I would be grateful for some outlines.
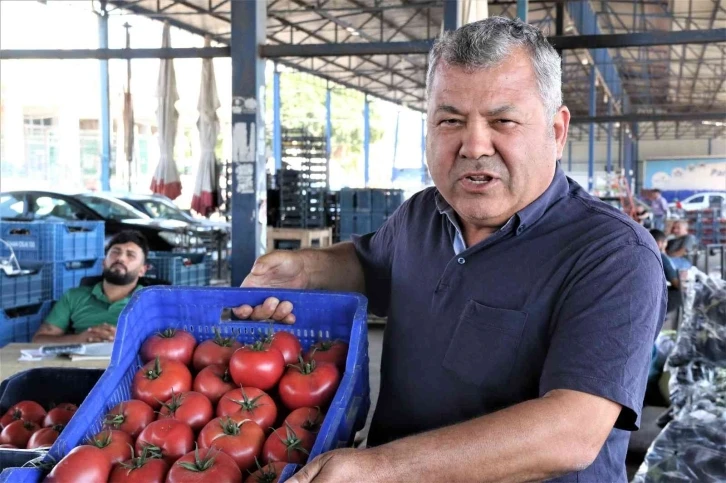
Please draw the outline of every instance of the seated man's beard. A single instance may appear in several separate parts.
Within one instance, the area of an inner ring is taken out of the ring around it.
[[[128,285],[132,283],[136,280],[137,276],[135,272],[128,271],[125,273],[116,272],[111,270],[111,269],[105,268],[102,275],[104,280],[105,281],[113,285],[123,286]]]

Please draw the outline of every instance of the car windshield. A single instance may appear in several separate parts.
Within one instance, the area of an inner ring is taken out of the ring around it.
[[[22,195],[16,194],[2,194],[0,197],[0,217],[9,219],[16,218],[22,218],[24,213],[24,201]]]
[[[168,219],[187,222],[190,221],[179,208],[172,204],[168,204],[158,200],[142,200],[138,202],[143,206],[145,211],[154,218]]]
[[[99,197],[87,195],[81,195],[76,198],[89,207],[100,214],[103,218],[117,221],[121,221],[127,219],[148,219],[149,217],[143,213],[121,202]]]

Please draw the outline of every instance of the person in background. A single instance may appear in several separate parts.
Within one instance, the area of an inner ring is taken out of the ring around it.
[[[103,266],[103,280],[92,287],[79,287],[67,291],[55,305],[46,319],[34,336],[32,341],[36,343],[77,343],[113,341],[115,336],[118,317],[130,300],[132,294],[141,288],[137,281],[146,273],[146,259],[149,249],[147,240],[140,232],[130,230],[121,232],[114,236],[109,243]]]
[[[660,189],[653,189],[648,193],[647,198],[653,214],[652,228],[657,230],[664,231],[665,229],[665,222],[668,212],[668,202],[662,195]]]
[[[692,255],[697,246],[698,242],[695,236],[689,233],[689,226],[687,221],[680,220],[674,223],[672,230],[673,238],[668,242],[666,250],[667,255],[671,258],[674,266],[679,270],[688,270],[692,265],[690,261],[686,257]]]
[[[677,270],[670,257],[667,255],[666,250],[668,243],[666,234],[662,231],[657,229],[652,229],[650,232],[659,248],[661,252],[661,257],[663,265],[665,277],[674,289],[680,289],[680,282]]]

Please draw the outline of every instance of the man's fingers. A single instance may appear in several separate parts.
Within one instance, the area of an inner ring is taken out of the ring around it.
[[[319,457],[310,462],[291,478],[287,480],[287,483],[309,483],[313,482],[315,478],[319,473],[322,468],[321,459],[323,459]]]
[[[292,303],[288,301],[280,302],[272,316],[272,319],[276,321],[280,321],[284,322],[286,318],[290,315],[293,309]]]
[[[272,318],[272,316],[280,303],[279,299],[274,297],[270,297],[261,304],[255,307],[252,314],[250,318],[253,320],[268,320]]]
[[[243,306],[236,307],[232,309],[233,313],[235,314],[235,316],[241,319],[247,319],[252,315],[253,309],[254,308],[249,305],[241,305]]]
[[[293,324],[296,322],[296,318],[294,314],[291,313],[283,319],[280,321],[286,324]]]

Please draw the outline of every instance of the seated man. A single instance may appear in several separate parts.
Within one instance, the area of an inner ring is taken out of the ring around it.
[[[693,253],[698,243],[696,237],[690,234],[688,230],[688,222],[684,220],[680,220],[674,223],[672,230],[674,237],[667,244],[666,252],[672,261],[677,270],[688,270],[693,265],[686,257]]]
[[[124,231],[111,238],[104,263],[103,280],[92,287],[79,287],[67,291],[55,305],[49,315],[33,337],[33,343],[76,343],[114,341],[118,316],[128,303],[132,294],[141,288],[138,284],[139,278],[146,273],[146,259],[149,250],[147,241],[143,235],[136,231]]]
[[[662,262],[666,279],[674,289],[680,289],[680,281],[676,267],[666,252],[666,248],[668,244],[666,235],[662,230],[654,229],[649,231],[656,242],[659,249],[660,249]]]

